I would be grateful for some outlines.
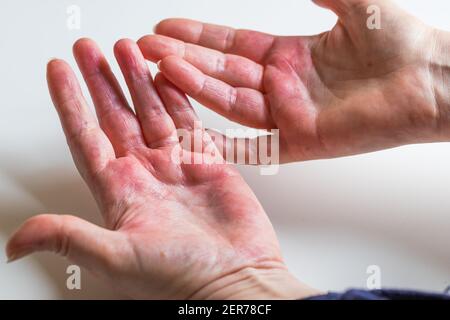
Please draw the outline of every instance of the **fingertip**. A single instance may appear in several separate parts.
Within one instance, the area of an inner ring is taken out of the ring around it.
[[[171,27],[184,21],[189,21],[186,19],[174,17],[169,17],[171,18],[167,18],[160,21],[153,27],[153,32],[156,34],[160,34],[165,31],[169,30]]]
[[[157,65],[157,67],[160,72],[160,73],[164,73],[167,69],[168,65],[170,68],[171,60],[172,60],[171,57],[173,56],[167,56],[169,57],[165,57],[160,60],[158,60]]]
[[[51,68],[53,65],[57,65],[58,63],[63,61],[63,60],[56,58],[53,57],[52,59],[51,57],[47,63],[47,68]]]
[[[145,35],[143,36],[136,41],[137,45],[140,47],[145,47],[148,41],[150,40],[153,35]]]
[[[61,59],[53,58],[47,64],[46,76],[50,91],[52,95],[56,94],[57,95],[61,94],[57,88],[61,88],[66,85],[73,86],[74,82],[71,78],[75,76],[69,64],[65,61]]]
[[[52,58],[48,61],[47,66],[47,75],[56,71],[69,67],[68,63],[65,61],[61,59],[57,58]]]
[[[160,69],[164,67],[169,66],[175,65],[183,62],[183,59],[175,55],[169,55],[165,57],[158,61],[158,65]]]
[[[96,48],[97,48],[97,44],[92,39],[84,37],[85,38],[81,38],[75,41],[72,47],[73,53],[75,54],[89,49]]]
[[[125,51],[129,51],[130,49],[134,49],[134,48],[136,45],[136,43],[132,40],[128,38],[124,38],[119,40],[114,44],[114,51],[115,53],[119,53]]]
[[[5,252],[6,250],[7,263],[11,263],[27,256],[33,253],[35,251],[31,248],[22,247],[18,247],[13,241],[11,245],[9,241],[7,245]]]
[[[146,35],[142,37],[136,42],[136,43],[139,48],[139,49],[145,58],[154,62],[156,62],[152,59],[151,48],[152,50],[151,44],[151,40],[153,35]]]
[[[170,25],[180,19],[176,18],[166,18],[157,23],[153,28],[153,32],[156,34],[160,34],[164,32],[164,30],[166,30],[169,25],[170,28]]]
[[[158,62],[158,69],[166,75],[174,73],[180,75],[185,73],[195,75],[200,72],[197,68],[182,58],[176,55],[170,55],[165,57]],[[170,79],[170,77],[167,78]],[[183,79],[178,79],[181,80]]]
[[[130,45],[131,40],[127,38],[124,38],[117,41],[116,42],[113,47],[114,56],[115,56],[119,63],[120,64],[129,53],[131,48],[131,43]]]
[[[16,234],[13,234],[6,244],[5,251],[7,259],[7,263],[13,262],[14,261],[18,259],[18,255],[15,252],[17,251],[13,248],[15,248],[15,244],[14,235]]]
[[[155,74],[154,80],[155,86],[159,86],[164,84],[167,80],[164,75],[160,72],[159,72]]]
[[[146,69],[145,60],[142,54],[140,49],[135,41],[127,38],[125,38],[117,41],[114,46],[114,54],[118,62],[121,69],[124,74],[129,74],[132,70],[136,71],[141,72],[141,70]]]
[[[168,18],[160,22],[155,26],[154,31],[157,34],[169,36],[178,39],[189,42],[196,42],[196,41],[200,35],[203,28],[203,24],[201,22],[189,19],[181,18]]]
[[[35,242],[39,242],[39,236],[45,233],[45,232],[48,227],[45,222],[48,215],[42,215],[33,217],[25,221],[13,234],[8,241],[5,249],[8,260],[8,263],[15,261],[28,255],[35,251],[34,246]]]
[[[8,264],[16,261],[32,253],[33,252],[22,252],[20,253],[10,252],[8,253],[7,254],[7,259],[6,263],[8,263]]]
[[[81,68],[88,69],[96,69],[103,59],[103,56],[99,47],[96,42],[88,38],[81,38],[76,41],[73,46],[73,54],[77,63]]]
[[[150,50],[154,45],[159,43],[158,39],[164,36],[157,35],[151,34],[153,35],[146,35],[142,37],[136,42],[137,44],[141,49]]]
[[[154,78],[154,85],[158,93],[160,94],[161,98],[163,98],[161,95],[162,90],[167,86],[167,80],[163,74],[161,73],[163,72],[157,72]]]
[[[194,66],[180,57],[172,55],[162,59],[159,63],[159,69],[169,81],[184,91],[188,93],[194,92],[200,88],[204,79],[204,74]]]
[[[157,88],[158,92],[161,92],[163,90],[165,91],[169,89],[175,89],[176,87],[166,78],[162,72],[158,72],[155,76],[154,81],[155,87]]]
[[[184,56],[184,42],[168,37],[160,35],[148,35],[143,37],[138,41],[138,45],[145,58],[153,62],[160,60],[165,57],[172,55]]]

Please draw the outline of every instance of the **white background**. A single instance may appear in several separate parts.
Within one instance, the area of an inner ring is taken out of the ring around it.
[[[368,276],[365,271],[370,264],[381,267],[383,286],[443,291],[450,283],[450,144],[432,144],[407,147],[355,157],[295,164],[283,166],[277,176],[260,176],[255,168],[242,168],[242,172],[270,215],[280,239],[285,257],[292,272],[305,282],[324,290],[340,290],[350,287],[364,287]],[[45,65],[51,57],[64,58],[75,66],[70,47],[78,37],[86,36],[96,40],[111,60],[114,71],[119,69],[113,60],[112,47],[115,41],[123,37],[134,39],[151,32],[154,24],[166,17],[186,17],[244,28],[256,29],[277,34],[312,34],[328,30],[336,21],[332,13],[314,6],[310,0],[224,0],[220,1],[202,0],[119,1],[1,0],[0,6],[0,245],[4,246],[8,237],[21,222],[35,214],[48,212],[76,214],[92,221],[100,222],[95,204],[73,166],[56,114],[50,101],[45,82]],[[46,253],[35,255],[13,264],[6,264],[4,254],[0,258],[0,298],[116,298],[122,296],[82,271],[82,291],[70,291],[65,288],[67,260]],[[404,0],[400,4],[430,24],[450,31],[450,2],[439,0],[420,1]],[[206,126],[224,129],[233,125],[196,104],[198,111]],[[74,3],[81,8],[81,30],[68,30],[66,8]]]

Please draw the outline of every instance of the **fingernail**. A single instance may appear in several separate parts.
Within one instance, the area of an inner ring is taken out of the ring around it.
[[[160,68],[161,60],[157,62],[157,66],[160,71]]]
[[[22,258],[23,258],[29,254],[30,254],[30,251],[26,250],[27,251],[21,251],[17,253],[18,252],[8,254],[7,257],[7,262],[8,264],[18,260]]]
[[[19,258],[14,254],[9,255],[7,258],[7,262],[5,263],[9,263],[8,264],[12,262],[13,262]]]

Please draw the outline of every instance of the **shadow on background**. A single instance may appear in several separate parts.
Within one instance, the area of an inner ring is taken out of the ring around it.
[[[29,174],[18,172],[17,165],[3,165],[0,166],[8,179],[20,189],[25,196],[8,197],[0,194],[0,232],[6,240],[20,224],[35,214],[44,213],[72,214],[97,224],[101,225],[101,218],[95,203],[87,187],[79,176],[74,167],[47,167]],[[277,212],[274,208],[281,207],[283,199],[270,199],[270,205],[267,199],[261,196],[262,203],[270,210],[269,214],[274,222],[275,226],[289,226],[297,229],[299,233],[308,228],[340,228],[351,234],[357,230],[373,239],[384,239],[403,248],[421,259],[426,259],[430,265],[438,265],[450,271],[449,257],[446,245],[433,243],[424,238],[429,232],[410,234],[406,232],[397,232],[403,228],[398,225],[388,226],[376,223],[372,220],[366,220],[365,214],[353,215],[342,215],[338,212],[330,212],[317,215],[302,211],[301,206],[290,212]],[[67,290],[66,285],[67,276],[66,269],[70,263],[64,259],[51,254],[36,254],[26,258],[31,260],[51,282],[58,293],[58,297],[64,299],[116,299],[125,297],[115,293],[112,289],[90,275],[86,270],[82,270],[82,290]],[[256,188],[256,193],[265,194],[270,193],[271,189],[283,188],[283,185],[264,185],[260,179],[246,171],[244,175]],[[439,227],[447,228],[449,226],[443,225]],[[30,201],[23,201],[28,197]]]
[[[41,213],[72,214],[97,224],[101,224],[101,219],[94,200],[85,184],[74,170],[66,170],[59,168],[50,168],[31,175],[24,175],[10,169],[3,172],[10,178],[11,182],[17,184],[23,191],[31,197],[30,201],[23,202],[23,197],[12,198],[0,196],[0,232],[6,239],[28,218]],[[81,269],[81,290],[69,290],[66,286],[67,275],[66,270],[71,263],[64,258],[48,253],[38,253],[25,258],[31,260],[33,264],[38,266],[49,279],[59,293],[59,297],[63,299],[110,299],[123,298],[119,294],[113,293],[112,289],[93,277],[87,270]]]
[[[257,168],[240,167],[240,172],[249,183],[268,214],[275,228],[291,230],[295,229],[298,234],[313,230],[326,237],[330,230],[353,236],[357,240],[368,240],[374,244],[379,243],[382,247],[387,245],[420,260],[425,261],[430,265],[430,270],[435,266],[450,276],[450,252],[447,245],[450,241],[450,221],[447,214],[431,217],[426,210],[435,210],[434,206],[429,208],[423,205],[419,208],[415,208],[415,204],[420,202],[418,198],[407,199],[415,193],[401,189],[398,193],[392,192],[393,187],[388,179],[385,184],[386,190],[372,192],[369,188],[363,189],[368,183],[362,179],[356,179],[350,182],[348,176],[344,176],[337,186],[331,186],[323,176],[317,172],[312,172],[311,168],[306,168],[301,176],[292,170],[293,164],[286,166],[282,166],[277,176],[261,176]],[[330,246],[338,240],[328,236]],[[352,188],[361,188],[356,191],[357,196],[352,192]],[[438,190],[445,195],[448,190]],[[445,213],[446,208],[441,206],[440,210]],[[412,209],[398,210],[399,207]],[[365,199],[359,199],[363,193]],[[355,252],[356,258],[361,252]],[[270,196],[276,193],[276,197]],[[364,165],[362,160],[360,166]]]

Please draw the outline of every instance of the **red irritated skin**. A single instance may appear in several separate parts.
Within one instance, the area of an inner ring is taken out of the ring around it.
[[[105,222],[105,227],[97,226],[74,216],[50,214],[39,215],[26,221],[7,243],[7,254],[11,262],[37,251],[53,251],[86,268],[132,298],[171,299],[219,299],[300,298],[318,293],[294,278],[288,271],[282,259],[274,230],[262,207],[244,180],[234,168],[225,164],[178,164],[171,159],[171,152],[179,145],[176,129],[191,130],[197,118],[185,95],[176,88],[160,73],[153,82],[145,61],[136,43],[130,40],[121,40],[115,46],[115,53],[133,100],[135,113],[129,106],[103,55],[93,41],[81,38],[74,46],[74,54],[94,102],[98,121],[90,111],[74,74],[68,64],[61,60],[50,60],[47,70],[48,85],[77,168],[89,187],[97,201]]]
[[[450,127],[449,123],[450,37],[447,33],[433,29],[398,8],[393,2],[385,0],[314,0],[317,4],[334,11],[339,19],[333,30],[314,36],[278,36],[252,31],[235,29],[183,19],[170,19],[160,22],[155,28],[156,35],[146,36],[137,41],[146,59],[157,62],[162,73],[175,85],[202,104],[232,120],[251,127],[280,130],[280,162],[288,162],[350,155],[415,143],[446,141],[450,138]],[[380,29],[369,27],[374,18],[379,18]]]

